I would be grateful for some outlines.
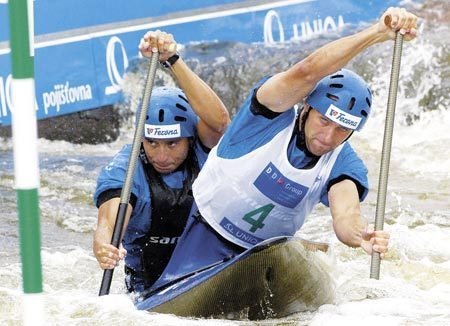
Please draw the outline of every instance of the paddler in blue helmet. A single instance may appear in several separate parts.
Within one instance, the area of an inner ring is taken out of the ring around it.
[[[167,264],[180,236],[183,231],[193,203],[192,185],[208,155],[211,148],[216,145],[229,123],[229,114],[222,102],[217,96],[198,76],[193,73],[174,50],[175,42],[171,34],[158,31],[146,33],[140,47],[143,55],[150,56],[151,51],[160,53],[160,61],[170,70],[182,89],[171,87],[159,87],[153,89],[147,113],[141,147],[140,159],[138,161],[131,189],[130,202],[126,217],[122,244],[118,250],[110,244],[131,149],[131,145],[126,145],[99,174],[94,200],[98,208],[98,222],[94,237],[94,253],[102,269],[113,269],[121,259],[125,258],[126,285],[129,292],[141,292],[150,287],[159,277]]]
[[[265,240],[280,236],[293,236],[301,228],[305,220],[317,204],[321,203],[330,208],[334,232],[339,240],[350,247],[360,248],[367,253],[379,252],[383,258],[388,249],[389,235],[388,231],[373,231],[361,214],[360,203],[368,193],[367,168],[347,141],[354,132],[363,129],[372,109],[372,94],[367,84],[360,76],[344,67],[352,58],[372,45],[394,39],[397,31],[404,34],[404,40],[409,41],[416,37],[417,16],[401,8],[389,8],[374,25],[354,34],[337,40],[323,46],[285,71],[263,79],[255,85],[217,146],[213,148],[193,187],[194,198],[199,210],[197,221],[180,241],[167,268],[167,276],[178,277],[204,266],[233,256]],[[298,111],[295,106],[301,102],[305,103]]]

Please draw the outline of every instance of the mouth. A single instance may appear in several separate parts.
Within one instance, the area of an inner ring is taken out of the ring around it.
[[[153,166],[158,172],[163,173],[167,173],[172,172],[173,168],[172,169],[172,165],[162,165],[155,163],[153,163]]]
[[[314,139],[313,142],[315,146],[313,146],[316,150],[316,152],[322,152],[320,153],[326,152],[330,150],[330,146],[328,144],[324,143],[318,139]]]

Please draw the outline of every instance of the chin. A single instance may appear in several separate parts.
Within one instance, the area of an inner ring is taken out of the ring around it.
[[[324,154],[324,151],[321,151],[315,148],[310,148],[310,146],[306,146],[307,150],[312,154],[316,156],[320,156]]]
[[[321,156],[326,154],[334,149],[335,148],[333,148],[326,146],[318,145],[320,146],[310,146],[306,145],[307,148],[310,152],[311,153],[317,156]],[[313,145],[315,145],[314,143]]]
[[[166,168],[162,169],[154,166],[154,169],[159,173],[163,174],[167,174],[171,173],[176,169],[172,168]]]

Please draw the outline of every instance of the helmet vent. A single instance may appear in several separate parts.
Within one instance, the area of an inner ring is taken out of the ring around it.
[[[164,120],[164,110],[162,109],[159,110],[159,114],[158,118],[159,122],[163,122]]]
[[[356,99],[353,97],[352,97],[349,102],[348,106],[348,110],[352,110],[354,106]]]
[[[183,95],[178,95],[178,97],[187,103],[189,103],[189,102],[186,97],[182,96]]]
[[[368,115],[367,111],[363,110],[361,110],[360,114],[367,118],[368,116]]]
[[[339,99],[339,97],[333,94],[327,93],[326,96],[330,99],[334,101],[338,101]]]
[[[366,103],[368,104],[369,108],[371,107],[371,103],[369,99],[369,98],[366,97]]]
[[[187,112],[187,108],[182,105],[178,103],[176,105],[177,109],[178,108],[185,112]]]
[[[329,87],[334,88],[343,88],[343,84],[333,83],[329,85],[331,86]]]
[[[180,116],[175,116],[174,119],[175,121],[182,122],[186,121],[188,120],[184,117]]]
[[[342,78],[345,76],[341,74],[337,74],[335,75],[334,75],[330,77],[331,79],[338,78]]]

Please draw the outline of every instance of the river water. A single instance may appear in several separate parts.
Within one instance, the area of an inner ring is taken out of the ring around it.
[[[118,140],[112,143],[96,145],[76,145],[65,142],[38,139],[41,175],[40,193],[42,260],[46,324],[51,325],[329,325],[379,325],[450,325],[450,132],[450,95],[449,7],[447,1],[428,1],[424,7],[416,6],[422,18],[422,38],[404,45],[390,168],[384,229],[391,231],[391,247],[386,259],[382,262],[380,281],[369,279],[370,257],[357,249],[351,249],[341,244],[333,233],[328,209],[321,205],[308,220],[299,234],[309,239],[328,242],[331,249],[324,259],[336,283],[335,301],[315,311],[297,314],[286,318],[259,322],[203,319],[197,320],[137,311],[128,295],[124,294],[123,273],[119,267],[115,270],[110,296],[97,297],[102,274],[92,253],[91,246],[97,211],[91,200],[98,172],[124,144],[131,142],[133,130],[125,125]],[[0,142],[0,319],[0,325],[22,325],[22,288],[12,151],[12,141],[5,139]],[[372,221],[375,215],[378,179],[389,79],[392,44],[375,46],[349,65],[364,75],[373,86],[375,112],[362,133],[354,135],[351,142],[369,166],[370,194],[362,206],[364,215]],[[211,79],[211,73],[202,76],[215,87],[232,111],[236,109],[233,100],[237,72],[241,74],[238,80],[254,78],[247,66],[248,58],[226,71],[227,59],[214,53],[217,71],[224,71],[227,78]],[[284,49],[264,49],[261,44],[246,52],[253,55],[256,48],[260,50],[254,66],[268,66],[273,53]],[[128,78],[128,89],[137,89],[141,81]],[[215,70],[211,63],[208,67],[197,65],[196,70]],[[197,45],[186,49],[187,54],[199,50]],[[222,47],[235,49],[243,46],[226,44]],[[241,97],[249,86],[240,86]],[[315,40],[312,46],[320,44],[324,40]],[[198,58],[192,57],[192,63],[198,62]]]

